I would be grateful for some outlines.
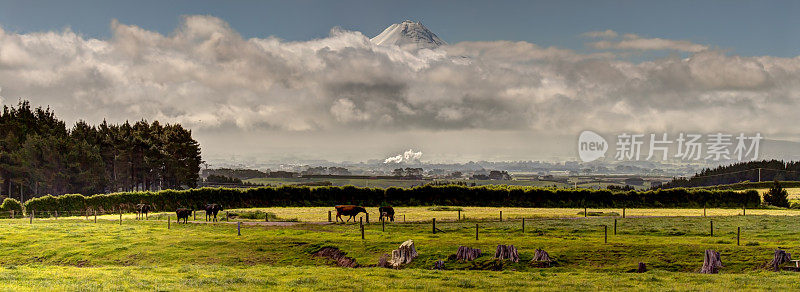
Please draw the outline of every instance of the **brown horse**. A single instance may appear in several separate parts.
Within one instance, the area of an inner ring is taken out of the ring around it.
[[[359,206],[351,205],[338,205],[334,207],[337,213],[336,219],[337,223],[340,219],[344,222],[346,221],[340,216],[344,215],[349,217],[346,222],[348,222],[352,218],[355,223],[355,216],[362,212],[366,214],[367,212],[365,208]]]
[[[215,204],[207,204],[205,207],[206,221],[208,221],[210,217],[211,219],[212,217],[212,222],[216,222],[217,220],[217,216],[218,212],[222,210],[222,209],[221,205]]]
[[[136,206],[137,216],[137,220],[146,219],[149,212],[150,212],[151,208],[151,206],[147,204],[137,204]]]
[[[180,208],[176,210],[176,213],[178,220],[179,223],[181,219],[184,219],[184,223],[188,223],[188,217],[191,216],[192,212],[192,210],[184,208]]]
[[[392,206],[383,206],[379,207],[380,219],[380,220],[384,220],[384,217],[389,218],[391,222],[394,222],[394,216],[395,212]]]

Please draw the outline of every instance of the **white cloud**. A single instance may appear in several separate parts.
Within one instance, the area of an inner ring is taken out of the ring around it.
[[[608,29],[604,31],[594,31],[583,33],[582,36],[592,38],[614,38],[618,37],[618,33],[612,30]]]
[[[5,101],[25,98],[36,104],[52,106],[60,117],[73,121],[81,118],[92,122],[157,119],[167,122],[180,122],[209,138],[215,132],[265,130],[284,136],[302,132],[354,131],[359,133],[482,130],[518,131],[522,136],[555,131],[576,134],[588,128],[615,132],[636,129],[652,129],[761,131],[766,134],[800,135],[800,116],[786,114],[786,109],[797,108],[800,97],[800,58],[730,56],[695,43],[604,32],[598,37],[615,37],[593,43],[599,48],[626,50],[670,50],[688,52],[688,58],[670,57],[636,63],[617,58],[614,51],[588,54],[524,42],[499,41],[454,43],[436,50],[405,51],[396,47],[375,47],[363,33],[333,29],[327,38],[295,42],[270,37],[245,39],[221,20],[210,16],[188,16],[174,32],[166,35],[113,21],[110,40],[89,39],[69,31],[20,34],[0,30],[0,86]],[[272,136],[274,144],[282,141]]]
[[[603,50],[611,49],[620,50],[637,50],[641,51],[658,50],[665,50],[695,53],[709,50],[709,46],[698,44],[684,40],[674,40],[659,38],[643,38],[635,34],[624,34],[621,40],[605,40],[588,43],[592,48]],[[619,36],[616,32],[609,30],[602,32],[589,32],[582,35],[597,38],[615,39]]]

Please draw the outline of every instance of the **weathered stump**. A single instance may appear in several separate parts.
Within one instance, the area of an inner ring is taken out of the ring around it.
[[[647,268],[645,263],[641,262],[639,262],[638,267],[636,271],[636,273],[642,273],[647,272]]]
[[[401,266],[409,263],[418,256],[418,254],[415,248],[413,240],[407,240],[401,244],[397,250],[392,250],[392,257],[390,263],[392,267],[397,268]]]
[[[547,252],[541,249],[536,249],[535,252],[534,256],[533,261],[546,262],[550,262],[552,261]]]
[[[773,258],[769,264],[770,269],[774,271],[778,271],[780,270],[780,266],[785,263],[791,261],[791,254],[783,250],[778,249],[774,251],[774,256]]]
[[[481,256],[482,253],[480,249],[475,249],[468,247],[464,246],[460,246],[457,251],[456,256],[456,260],[472,261]]]
[[[444,268],[444,261],[440,260],[438,260],[435,264],[433,269],[436,270],[443,270]]]
[[[389,256],[388,254],[384,254],[379,258],[377,266],[378,267],[390,268],[391,266],[389,263]]]
[[[705,252],[703,265],[699,273],[710,274],[714,274],[718,273],[718,268],[723,267],[720,256],[719,252],[712,250],[706,250]]]
[[[546,264],[548,268],[549,267],[552,260],[549,256],[549,255],[546,251],[537,248],[535,251],[534,256],[531,262],[532,263],[541,265],[542,264]]]
[[[512,261],[514,262],[518,262],[519,260],[519,256],[516,248],[512,245],[498,245],[496,251],[495,255],[494,257],[498,259],[503,260],[507,259]]]

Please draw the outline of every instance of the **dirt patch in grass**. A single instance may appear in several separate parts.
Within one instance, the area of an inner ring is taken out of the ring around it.
[[[337,266],[344,267],[348,267],[353,268],[358,267],[358,264],[354,258],[347,257],[345,252],[342,251],[335,247],[323,247],[318,251],[312,254],[315,257],[320,257],[329,259],[335,262]]]

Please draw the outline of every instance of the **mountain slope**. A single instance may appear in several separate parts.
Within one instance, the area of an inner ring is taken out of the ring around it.
[[[419,22],[414,22],[407,20],[397,24],[393,24],[384,30],[382,33],[371,39],[374,44],[387,46],[396,45],[406,49],[434,49],[447,43],[441,39]]]

